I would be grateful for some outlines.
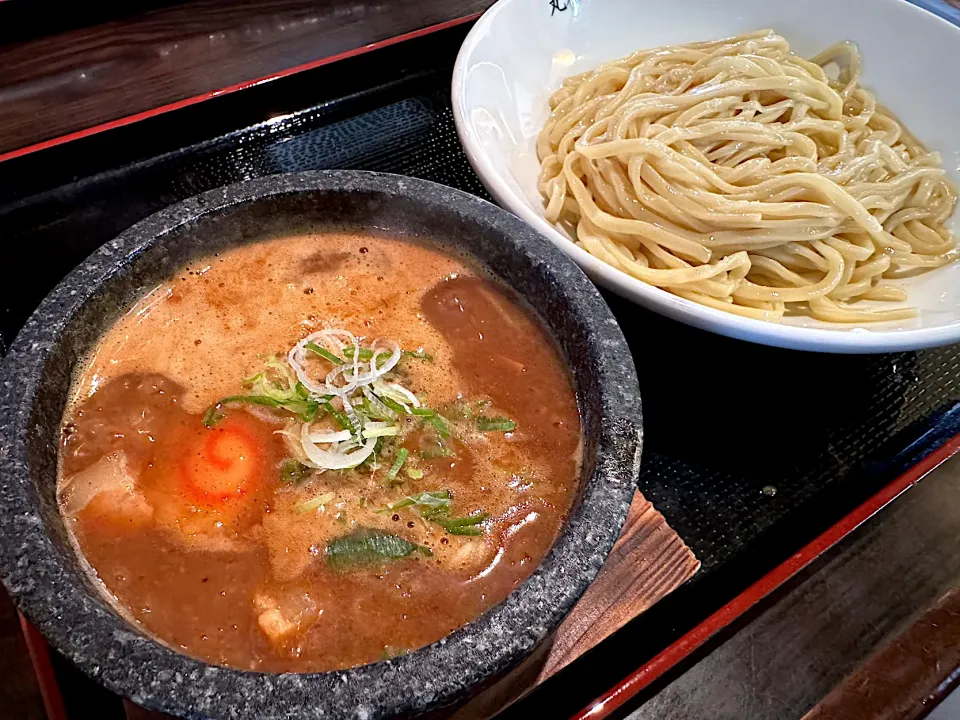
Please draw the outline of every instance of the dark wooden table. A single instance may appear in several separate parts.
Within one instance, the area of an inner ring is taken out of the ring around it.
[[[960,558],[960,458],[943,465],[746,614],[616,711],[613,716],[635,718],[745,718],[922,717],[948,694],[960,677]],[[371,46],[399,42],[431,28],[468,22],[490,5],[492,0],[424,0],[418,3],[320,0],[253,0],[131,3],[119,12],[80,4],[53,13],[49,4],[30,0],[0,1],[0,161],[86,134],[94,129],[132,122],[159,112],[353,54]],[[36,675],[13,606],[0,590],[0,718],[116,717],[120,701],[70,672],[61,659],[53,658],[54,675]],[[528,717],[534,710],[529,702],[504,714]]]

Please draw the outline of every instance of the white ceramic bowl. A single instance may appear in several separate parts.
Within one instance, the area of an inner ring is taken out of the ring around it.
[[[539,230],[569,254],[597,283],[651,310],[699,328],[763,344],[816,351],[854,353],[883,352],[916,349],[960,341],[960,262],[902,282],[911,303],[921,311],[918,319],[853,328],[802,318],[788,318],[779,324],[744,318],[696,304],[644,283],[600,261],[572,243],[567,235],[544,219],[536,181],[539,169],[534,140],[548,113],[547,99],[562,79],[641,48],[719,38],[768,27],[785,36],[795,52],[807,56],[843,39],[858,43],[864,62],[863,82],[930,148],[940,152],[945,167],[960,184],[960,28],[904,0],[553,0],[500,0],[477,22],[463,44],[455,66],[452,89],[453,108],[460,138],[472,165],[496,200]],[[956,214],[951,229],[960,231]]]

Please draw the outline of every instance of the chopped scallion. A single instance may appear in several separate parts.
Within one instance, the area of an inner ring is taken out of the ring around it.
[[[295,510],[299,513],[305,513],[313,511],[330,502],[335,499],[335,493],[324,493],[295,506]]]
[[[441,444],[436,445],[436,446],[419,451],[419,456],[424,459],[429,460],[444,457],[452,457],[456,454],[451,449]]]
[[[434,414],[425,418],[425,421],[432,426],[433,426],[442,439],[450,437],[450,430],[445,420],[440,415]]]
[[[313,342],[308,342],[304,344],[304,348],[322,357],[335,365],[342,365],[344,361],[329,351]]]
[[[404,407],[394,400],[388,397],[381,395],[378,398],[383,404],[399,415],[403,414],[407,414],[407,410]]]
[[[435,515],[428,517],[424,515],[426,519],[439,525],[445,529],[449,534],[467,536],[480,536],[484,531],[478,526],[489,517],[489,513],[479,513],[470,516],[457,518],[449,518],[439,515]]]
[[[221,407],[227,404],[249,404],[284,409],[297,415],[305,422],[309,422],[314,419],[318,411],[319,404],[314,401],[302,399],[298,396],[290,399],[284,399],[263,395],[239,395],[225,397],[219,401],[206,412],[203,418],[203,422],[207,427],[211,427],[221,420],[225,415],[220,411]]]
[[[383,513],[395,511],[404,508],[417,509],[423,519],[441,526],[446,532],[453,535],[478,536],[484,532],[479,526],[489,517],[488,513],[479,512],[463,517],[449,517],[452,502],[450,493],[447,489],[413,494],[391,503],[378,512]]]
[[[400,448],[397,452],[396,458],[393,464],[387,474],[387,478],[388,482],[393,482],[396,478],[399,472],[406,460],[409,454],[408,450],[404,448]]]
[[[369,361],[373,356],[373,351],[368,348],[360,348],[357,356],[360,361]],[[347,359],[352,360],[355,354],[355,348],[351,346],[344,349],[344,355]]]
[[[356,435],[356,429],[351,422],[349,418],[345,413],[334,408],[332,404],[328,401],[324,401],[321,406],[331,415],[342,430],[347,430]]]
[[[387,505],[385,509],[380,511],[381,513],[395,510],[411,506],[424,508],[422,514],[428,512],[444,512],[449,508],[451,500],[449,490],[439,490],[437,491],[427,491],[408,496]]]
[[[384,423],[370,422],[365,424],[361,434],[365,438],[396,436],[399,432],[399,426],[394,424]]]
[[[213,426],[225,417],[225,415],[219,411],[219,404],[215,404],[206,411],[202,419],[202,423],[209,428]]]
[[[423,360],[429,362],[433,362],[434,359],[433,356],[427,353],[421,348],[415,351],[403,350],[402,355],[406,357]]]
[[[516,428],[516,424],[514,421],[504,417],[489,417],[481,415],[477,417],[477,428],[482,432],[513,432]]]
[[[416,468],[407,468],[405,471],[407,476],[411,479],[417,480],[422,479],[424,475],[423,471]]]
[[[411,409],[411,414],[422,418],[424,422],[432,426],[442,438],[446,438],[450,437],[450,429],[445,419],[432,409],[424,407],[420,407]]]
[[[288,482],[298,482],[305,478],[312,472],[311,468],[303,464],[297,460],[291,458],[286,460],[281,464],[280,473],[281,481]]]

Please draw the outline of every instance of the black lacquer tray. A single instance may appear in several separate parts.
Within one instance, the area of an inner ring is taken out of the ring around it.
[[[844,356],[781,350],[727,339],[673,323],[607,293],[606,297],[629,341],[641,383],[647,437],[639,487],[703,562],[695,578],[504,712],[504,716],[565,717],[576,713],[788,560],[794,554],[960,432],[960,346],[888,355]],[[0,349],[5,349],[42,297],[93,249],[144,217],[169,204],[217,186],[267,174],[323,168],[371,169],[425,178],[488,197],[457,142],[449,96],[452,63],[468,26],[462,25],[169,112],[0,163],[0,235],[7,274],[0,288]]]

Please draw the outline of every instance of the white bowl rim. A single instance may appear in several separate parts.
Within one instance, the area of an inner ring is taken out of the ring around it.
[[[516,201],[515,193],[502,178],[487,155],[477,150],[483,144],[465,114],[463,89],[469,59],[477,45],[487,35],[496,16],[511,3],[524,0],[497,0],[475,23],[464,40],[455,62],[451,85],[451,98],[455,124],[464,152],[485,187],[501,206],[520,217],[571,257],[596,282],[627,300],[670,318],[707,331],[733,338],[781,348],[847,354],[860,354],[907,351],[940,346],[960,341],[960,320],[941,326],[901,330],[871,329],[863,326],[832,329],[794,326],[740,316],[687,300],[641,281],[609,265],[577,245],[524,203]],[[925,21],[942,23],[955,32],[960,43],[960,27],[925,8],[904,0],[873,0],[901,6],[927,17]]]

